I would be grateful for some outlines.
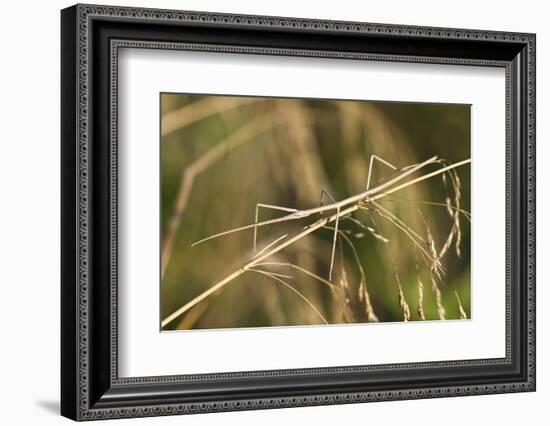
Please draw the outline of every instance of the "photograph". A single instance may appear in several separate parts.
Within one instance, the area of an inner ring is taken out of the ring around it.
[[[160,285],[161,331],[329,325],[423,321],[470,320],[472,283],[470,254],[471,204],[471,104],[458,104],[312,98],[294,98],[182,93],[160,93],[160,196],[161,222]]]

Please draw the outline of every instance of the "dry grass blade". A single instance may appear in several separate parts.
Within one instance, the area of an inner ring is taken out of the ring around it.
[[[394,199],[384,199],[379,201],[384,202],[404,202],[412,204],[420,204],[436,206],[444,207],[453,211],[457,210],[455,206],[445,203],[433,202],[421,200],[413,200],[401,197],[397,197],[396,195],[393,195]],[[458,210],[470,223],[471,221],[471,214],[467,211],[463,209]]]
[[[370,301],[370,296],[368,290],[367,283],[366,274],[362,265],[359,255],[355,246],[351,240],[343,231],[339,231],[339,235],[345,240],[352,252],[355,262],[360,273],[360,285],[359,287],[362,291],[362,297],[364,298],[365,306],[365,310],[367,314],[367,318],[369,322],[378,322],[378,316],[375,314],[374,309]]]
[[[443,257],[451,246],[454,239],[455,243],[455,249],[457,257],[460,257],[461,252],[460,248],[461,238],[460,212],[461,188],[461,184],[460,179],[455,170],[449,170],[447,173],[442,175],[442,178],[446,189],[447,187],[447,181],[445,176],[448,175],[452,184],[454,195],[454,205],[453,207],[449,196],[446,197],[446,204],[449,215],[452,218],[453,222],[450,232],[439,254],[439,257]],[[447,163],[442,160],[442,165]]]
[[[356,219],[351,216],[347,216],[345,219],[352,221],[354,223],[362,229],[366,230],[368,232],[376,239],[384,243],[388,243],[389,239],[383,236],[376,231],[376,229],[366,225],[360,221]],[[355,234],[355,236],[359,238],[363,236],[364,235],[359,234]]]
[[[339,292],[335,291],[333,292],[339,302],[338,305],[340,308],[340,312],[343,318],[344,322],[348,323],[356,321],[351,302],[350,291],[350,284],[347,273],[345,263],[345,259],[343,253],[343,249],[341,239],[337,239],[338,244],[340,264],[340,285],[338,288]]]
[[[297,265],[291,263],[279,262],[264,262],[255,265],[258,266],[283,266],[295,269],[311,277],[332,289],[335,285],[329,281],[310,271]]]
[[[370,296],[366,289],[366,286],[364,286],[363,289],[364,302],[365,306],[365,310],[367,314],[367,318],[369,322],[379,322],[379,317],[375,314],[374,309],[371,302]]]
[[[466,159],[426,174],[422,175],[419,177],[393,187],[384,192],[377,194],[369,198],[371,201],[375,201],[385,197],[407,187],[422,181],[441,174],[449,170],[471,163],[471,159]],[[407,174],[416,170],[411,169],[407,169]],[[390,183],[393,184],[394,182]]]
[[[425,320],[424,305],[424,287],[422,282],[420,278],[420,271],[418,259],[418,253],[415,247],[415,262],[417,279],[418,299],[418,303],[417,312],[420,320]]]
[[[188,315],[182,318],[177,327],[177,329],[191,329],[196,322],[205,312],[209,305],[209,300],[205,300],[204,302],[197,305],[189,311]]]
[[[440,320],[445,320],[446,318],[446,311],[442,303],[442,294],[440,289],[436,281],[436,279],[433,273],[431,273],[430,276],[431,278],[432,290],[434,294],[438,311],[438,315]]]
[[[161,128],[163,138],[164,137],[184,127],[214,115],[222,113],[232,109],[258,102],[260,98],[248,97],[231,97],[225,98],[223,103],[219,103],[217,98],[207,97],[170,112],[163,114]]]
[[[437,285],[436,277],[440,279],[442,278],[435,264],[433,264],[430,269],[430,276],[431,280],[432,290],[433,291],[440,320],[445,320],[446,312],[444,307],[442,303],[442,296],[441,291],[438,284]],[[430,228],[420,210],[418,212],[423,221],[426,228],[428,244],[428,246],[432,254],[433,258],[438,259],[438,255],[435,246],[435,242],[432,235]]]
[[[468,318],[466,313],[463,308],[461,301],[457,292],[455,290],[454,292],[458,305],[459,311],[459,315],[460,319],[464,319],[463,320]]]
[[[399,276],[395,262],[392,255],[388,250],[389,255],[392,265],[397,284],[398,292],[398,302],[403,314],[403,321],[408,322],[411,316],[410,313],[410,309],[405,297],[403,291]]]
[[[421,251],[439,270],[443,271],[443,268],[441,264],[438,259],[425,249],[423,245],[428,245],[428,243],[420,236],[409,226],[402,221],[386,209],[381,206],[378,203],[374,202],[372,204],[377,207],[373,209],[375,211],[383,218],[390,221],[393,224],[407,236],[413,243],[415,248],[421,249]],[[363,211],[369,211],[369,209],[362,208]]]
[[[161,276],[164,276],[165,271],[170,259],[176,235],[180,225],[182,216],[187,206],[196,177],[205,171],[219,160],[225,155],[243,144],[251,140],[256,136],[272,128],[277,124],[271,117],[264,116],[260,116],[237,130],[229,137],[218,144],[200,157],[184,170],[179,187],[173,211],[169,220],[166,232],[163,239],[162,252]]]
[[[271,271],[267,271],[261,270],[254,268],[250,268],[249,271],[256,272],[262,272],[268,273],[273,276],[281,278],[289,279],[293,279],[294,278],[293,276],[284,274],[278,273]]]
[[[289,234],[284,234],[270,243],[265,247],[259,251],[253,256],[254,258],[259,256],[266,251],[271,247],[287,237],[288,235]]]
[[[324,323],[328,325],[328,321],[325,318],[315,306],[312,302],[299,291],[295,288],[280,278],[276,275],[266,271],[254,269],[249,269],[249,271],[254,272],[269,277],[283,285],[288,288],[296,294],[310,306]]]
[[[343,247],[340,239],[338,239],[338,245],[340,261],[340,269],[341,273],[340,278],[340,287],[344,289],[346,294],[346,299],[350,300],[349,299],[349,287],[350,287],[346,269],[345,266],[345,258],[343,252]],[[336,234],[341,234],[344,232],[340,231]],[[326,229],[330,229],[329,227],[325,227]]]
[[[449,171],[454,177],[454,181],[453,179],[455,190],[455,205],[456,207],[454,219],[455,219],[456,232],[456,236],[455,249],[457,257],[461,257],[460,243],[461,245],[462,235],[460,223],[460,216],[457,212],[460,210],[461,188],[461,182],[455,170]]]
[[[417,312],[420,320],[426,320],[424,310],[423,304],[424,296],[423,289],[424,289],[422,281],[419,279],[417,280],[418,298],[418,303]]]
[[[406,322],[410,321],[410,310],[409,306],[406,301],[402,288],[400,283],[398,281],[398,287],[399,305],[402,310],[403,314],[403,321]],[[396,273],[396,277],[398,280],[398,276]]]

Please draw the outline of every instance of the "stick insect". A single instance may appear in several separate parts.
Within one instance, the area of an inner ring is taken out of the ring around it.
[[[326,212],[335,212],[336,219],[334,225],[330,265],[328,279],[331,282],[334,263],[337,237],[339,229],[340,215],[340,211],[344,210],[352,204],[361,203],[367,203],[372,200],[375,196],[382,194],[385,190],[417,171],[431,164],[435,164],[440,161],[437,156],[432,157],[420,163],[410,165],[400,169],[389,162],[375,155],[371,155],[370,160],[366,188],[364,191],[339,201],[335,201],[326,191],[321,190],[321,205],[314,208],[300,210],[298,209],[262,203],[256,204],[255,222],[250,224],[215,234],[195,242],[192,247],[210,240],[234,233],[249,229],[254,229],[253,253],[255,257],[259,256],[275,244],[285,239],[288,235],[283,235],[265,247],[260,252],[256,252],[258,228],[264,226],[294,220],[305,218],[317,214],[322,214]],[[371,189],[370,186],[374,159],[390,168],[395,172],[401,172],[397,176],[382,183]],[[288,213],[284,216],[259,222],[259,208],[281,211]],[[322,204],[324,194],[332,199],[332,202],[328,204]],[[469,158],[459,164],[464,164],[470,162]]]

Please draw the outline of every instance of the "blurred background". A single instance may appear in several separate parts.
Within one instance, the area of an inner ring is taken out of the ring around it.
[[[253,255],[253,230],[238,232],[191,247],[192,243],[208,236],[254,222],[257,202],[304,210],[319,206],[323,189],[338,201],[365,190],[370,158],[374,154],[400,168],[437,156],[451,163],[470,158],[470,105],[461,105],[194,95],[161,94],[161,181],[162,253],[161,314],[164,318],[246,263]],[[265,266],[272,272],[286,276],[284,280],[305,298],[270,277],[250,272],[243,274],[165,326],[163,330],[303,325],[329,323],[418,320],[470,319],[470,166],[456,168],[457,175],[445,174],[418,183],[380,200],[380,204],[426,240],[430,240],[439,253],[451,235],[451,243],[441,260],[445,272],[440,279],[434,276],[429,263],[404,231],[395,222],[374,211],[353,213],[354,220],[341,221],[332,280],[335,290],[309,275],[285,266]],[[330,229],[321,229],[305,237],[273,256],[270,262],[295,265],[328,280],[333,234]],[[258,246],[260,250],[283,234],[296,234],[303,226],[320,218],[316,216],[289,223],[280,223],[258,228]],[[374,162],[371,187],[395,174],[387,165]],[[278,217],[287,213],[260,209],[260,221]],[[459,252],[456,246],[458,230],[460,234]],[[436,170],[437,166],[429,166],[424,172]],[[324,204],[332,202],[325,196]]]

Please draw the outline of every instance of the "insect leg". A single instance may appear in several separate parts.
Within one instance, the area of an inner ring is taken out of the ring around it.
[[[336,216],[334,233],[333,240],[331,257],[329,275],[329,281],[331,281],[332,272],[334,263],[335,253],[336,244],[338,231],[339,223],[339,218],[340,208],[339,206],[336,210]]]
[[[320,202],[320,206],[324,206],[323,205],[324,196],[327,196],[332,202],[336,202],[336,200],[331,195],[329,192],[323,189],[321,189]],[[324,212],[320,212],[321,217],[323,213]]]
[[[371,176],[373,163],[375,159],[394,170],[399,170],[394,165],[385,160],[378,156],[373,154],[374,155],[371,155],[369,167],[367,182],[366,190],[368,190],[370,186]]]
[[[257,224],[258,222],[259,213],[259,209],[262,208],[280,211],[288,212],[292,213],[298,211],[297,209],[290,208],[274,205],[265,204],[261,203],[256,204],[255,218],[255,222],[253,223]],[[253,253],[256,253],[257,233],[258,226],[254,226],[254,236],[253,249]]]

